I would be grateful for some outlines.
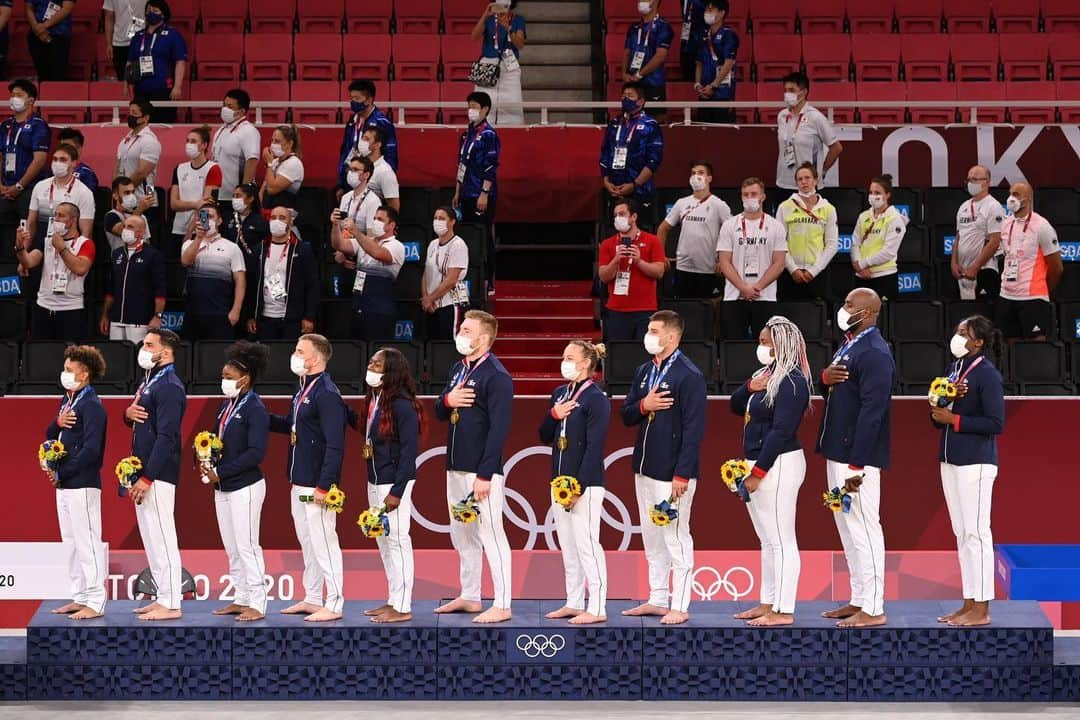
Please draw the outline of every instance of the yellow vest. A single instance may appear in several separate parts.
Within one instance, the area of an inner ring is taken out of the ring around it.
[[[824,238],[826,225],[830,219],[834,218],[836,213],[835,207],[827,203],[816,208],[811,208],[813,216],[806,211],[790,197],[781,204],[779,215],[784,216],[787,235],[788,252],[796,264],[812,266],[824,250],[825,244]]]
[[[862,240],[859,246],[860,254],[864,260],[882,251],[886,244],[886,233],[889,225],[899,214],[895,207],[891,206],[879,217],[875,219],[872,210],[864,211],[859,217],[857,223],[862,235]],[[895,257],[879,265],[868,267],[872,274],[885,273],[897,270],[897,263]]]

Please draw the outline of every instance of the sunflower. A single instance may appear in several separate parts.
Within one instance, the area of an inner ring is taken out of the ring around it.
[[[361,528],[364,535],[369,538],[374,538],[382,536],[387,532],[389,523],[383,508],[369,508],[360,515],[357,523]]]
[[[461,522],[467,524],[474,522],[477,518],[477,514],[473,510],[469,509],[465,509],[458,512],[457,519]]]
[[[561,505],[566,505],[570,503],[574,496],[570,489],[563,487],[556,487],[552,492],[554,501]]]
[[[334,483],[328,491],[324,500],[327,505],[336,506],[343,505],[345,498],[345,493],[341,491]]]
[[[661,511],[654,507],[650,512],[650,518],[654,525],[661,527],[667,526],[671,520],[668,513]]]

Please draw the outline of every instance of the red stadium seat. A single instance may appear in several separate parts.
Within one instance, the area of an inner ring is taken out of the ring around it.
[[[197,64],[197,76],[200,81],[232,81],[240,78],[241,60],[234,46],[221,41],[221,37],[214,34],[200,34],[195,36],[194,46],[196,50]]]
[[[389,63],[391,52],[391,40],[389,35],[375,36],[360,38],[351,38],[346,36],[343,48],[345,71],[345,77],[354,79],[363,78],[375,80],[386,80],[389,75]]]
[[[725,20],[725,24],[735,30],[738,34],[741,40],[746,40],[749,33],[748,24],[748,17],[745,5],[732,7]]]
[[[290,86],[290,102],[308,102],[338,100],[339,83],[323,81],[294,81]],[[338,108],[302,108],[292,105],[292,119],[293,123],[314,125],[318,124],[331,125],[339,123]]]
[[[395,0],[396,33],[436,34],[439,32],[439,23],[441,11],[441,0]]]
[[[605,52],[606,64],[608,71],[608,78],[612,80],[621,79],[621,71],[625,48],[625,36],[619,36],[609,32],[605,40]],[[673,54],[678,56],[678,53],[669,53],[669,56]]]
[[[783,109],[782,97],[783,91],[782,85],[777,82],[768,83],[758,82],[756,86],[756,101],[763,102],[775,101],[774,105],[757,108],[758,120],[761,124],[772,125],[776,126],[778,113]]]
[[[849,124],[855,122],[855,108],[857,96],[855,83],[846,82],[826,82],[813,84],[813,105],[828,117],[828,108],[820,107],[818,103],[833,102],[847,102],[851,104],[846,107],[833,109],[833,123]]]
[[[1069,81],[1058,80],[1055,84],[1056,88],[1056,96],[1058,100],[1065,101],[1080,99],[1080,81],[1075,80]],[[1080,107],[1059,107],[1060,121],[1067,124],[1080,124]]]
[[[294,32],[297,0],[249,0],[250,6],[250,28],[252,33],[290,33]],[[320,4],[323,0],[319,0],[316,4]]]
[[[676,81],[668,81],[666,85],[667,100],[679,102],[696,101],[698,97],[692,82]],[[670,112],[675,113],[681,114],[678,110]]]
[[[237,86],[236,82],[231,80],[225,81],[209,81],[202,80],[192,83],[190,100],[194,102],[213,102],[218,103],[213,107],[192,107],[190,111],[191,122],[198,124],[205,123],[215,125],[220,123],[220,104],[226,92]]]
[[[120,82],[99,81],[90,83],[88,99],[92,101],[120,101],[125,100],[125,85]],[[112,121],[112,109],[106,107],[90,108],[90,123],[107,123]],[[122,122],[126,116],[126,107],[119,112],[119,118]]]
[[[1075,33],[1056,33],[1050,36],[1050,55],[1054,70],[1054,76],[1056,80],[1074,81],[1080,79],[1080,32]]]
[[[869,82],[858,84],[856,88],[857,99],[861,102],[896,102],[896,107],[878,107],[870,108],[860,105],[860,118],[862,123],[883,125],[898,124],[904,123],[905,106],[907,98],[906,89],[902,83]]]
[[[843,32],[845,15],[844,0],[819,0],[816,2],[803,4],[799,9],[799,16],[802,35],[824,33],[831,34]]]
[[[88,81],[92,79],[99,52],[104,56],[106,42],[103,35],[93,35],[84,42],[72,42],[69,53],[67,79],[74,81]],[[25,38],[16,36],[11,44],[25,44]]]
[[[1009,121],[1018,124],[1051,124],[1055,122],[1056,89],[1054,82],[1018,82],[1005,84],[1006,97],[1009,107]],[[1015,107],[1012,101],[1046,101],[1046,105],[1039,107]]]
[[[376,91],[375,102],[378,107],[390,100],[390,85],[388,81],[380,80],[373,81]],[[341,83],[340,88],[340,98],[346,101],[349,99],[349,92],[348,87],[351,81],[347,80]],[[350,111],[346,110],[346,117],[348,117]],[[470,92],[473,86],[470,83]]]
[[[439,86],[437,82],[393,82],[391,86],[391,101],[390,105],[393,109],[399,102],[437,102],[440,95]],[[433,107],[425,108],[410,108],[405,110],[406,123],[410,125],[421,124],[434,124],[438,122],[438,109]]]
[[[985,0],[950,0],[944,7],[944,11],[947,29],[950,34],[967,33],[985,33],[990,31],[990,12],[989,3]]]
[[[455,102],[461,105],[456,108],[442,108],[442,123],[450,125],[464,125],[468,123],[467,108],[465,99],[469,93],[473,91],[474,84],[466,82],[442,82],[440,86],[440,102]]]
[[[965,34],[952,37],[950,52],[956,81],[961,82],[976,81],[995,82],[998,76],[999,35],[989,34]]]
[[[470,74],[472,65],[478,54],[476,44],[468,35],[448,35],[441,36],[441,53],[443,69],[443,78],[447,81],[466,81]]]
[[[907,34],[926,33],[940,33],[942,29],[943,5],[943,0],[905,0],[897,4],[896,10],[899,32]]]
[[[1073,32],[1080,32],[1080,7],[1075,0],[1042,0],[1042,16],[1044,20],[1045,32],[1050,33]]]
[[[996,23],[997,32],[1002,33],[1025,32],[1030,33],[1038,31],[1039,14],[1038,3],[1032,0],[993,0],[993,10]]]
[[[977,123],[1002,123],[1006,122],[1005,113],[1006,99],[1003,83],[957,83],[957,97],[960,108],[960,122],[965,123],[970,122],[971,113],[970,109],[964,107],[964,102],[995,102],[993,106],[977,109]]]
[[[103,33],[95,37],[95,42],[96,50],[94,64],[97,71],[97,78],[100,80],[117,80],[113,61],[108,58],[108,49],[111,48],[111,39],[107,38]],[[189,44],[189,61],[191,58],[193,47]]]
[[[297,7],[300,33],[340,33],[342,29],[342,23],[345,13],[345,0],[318,0],[318,2],[298,2]]]
[[[901,50],[901,38],[897,35],[885,35],[863,34],[852,36],[852,54],[854,63],[856,80],[861,83],[868,81],[897,81]]]
[[[758,81],[766,82],[780,80],[784,76],[800,69],[801,59],[801,43],[798,35],[760,35],[754,34],[754,55]]]
[[[955,83],[943,81],[939,82],[913,82],[909,81],[906,86],[908,105],[912,123],[924,125],[945,125],[954,123],[956,119],[956,111],[955,107],[957,95]],[[910,103],[942,101],[943,105],[939,107],[913,107]]]
[[[302,81],[314,81],[339,82],[340,72],[342,60],[342,38],[340,34],[318,33],[297,34],[293,39],[296,70],[295,79]]]
[[[818,81],[827,82],[848,81],[851,64],[851,36],[844,34],[819,34],[817,35],[803,35],[802,40],[802,54],[805,59],[806,73],[816,84]]]
[[[949,52],[948,43],[940,36],[921,34],[901,37],[901,51],[906,80],[911,81],[942,82],[948,80]]]
[[[1039,32],[1030,34],[1014,34],[1006,36],[1000,46],[1005,81],[1039,81],[1046,80],[1049,60],[1049,37]]]
[[[87,82],[66,81],[68,82],[42,81],[39,87],[40,101],[73,101],[84,102],[89,100],[89,88]],[[52,125],[63,125],[80,124],[86,122],[86,106],[75,106],[60,108],[40,108],[41,116]]]
[[[735,100],[742,102],[752,102],[757,100],[757,86],[748,82],[737,85],[736,96]],[[735,111],[736,119],[736,123],[743,124],[751,124],[755,122],[755,108],[737,108]]]
[[[392,0],[365,0],[361,3],[352,3],[346,6],[346,25],[350,36],[386,34],[389,32],[393,8]]]
[[[751,20],[755,35],[770,34],[790,35],[795,32],[795,4],[788,0],[754,0],[752,7]]]
[[[248,0],[236,0],[232,2],[221,2],[221,0],[202,0],[201,14],[202,20],[202,32],[209,34],[215,34],[219,37],[226,37],[230,35],[239,35],[243,33],[248,11]]]
[[[624,39],[627,32],[632,25],[640,20],[640,15],[636,10],[636,3],[628,0],[604,0],[604,14],[607,33],[616,35]]]
[[[76,3],[70,17],[71,17],[72,38],[84,38],[98,33],[99,28],[103,23],[101,5],[94,2],[88,2],[81,5]]]
[[[894,0],[868,3],[861,0],[846,0],[846,13],[849,21],[850,33],[855,34],[870,33],[891,33],[893,26]]]
[[[287,105],[290,98],[290,88],[288,82],[267,81],[249,81],[242,84],[243,89],[250,94],[253,104],[260,102],[280,102],[284,105],[273,109],[265,108],[261,109],[262,123],[267,124],[281,124],[286,122]],[[256,114],[254,106],[248,115],[254,121]]]
[[[483,10],[483,6],[478,4],[472,0],[443,0],[443,7],[444,29],[446,34],[463,34],[468,35],[476,24]]]
[[[436,80],[440,49],[440,37],[434,34],[424,35],[392,35],[392,50],[395,81],[432,82]]]
[[[251,34],[244,36],[244,49],[246,76],[250,81],[288,81],[291,61],[293,38],[291,34],[275,33]]]

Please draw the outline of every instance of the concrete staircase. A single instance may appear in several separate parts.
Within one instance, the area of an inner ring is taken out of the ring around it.
[[[527,44],[521,53],[523,96],[524,101],[588,101],[593,99],[594,77],[593,19],[590,0],[540,0],[521,3],[518,10],[527,20]],[[588,112],[553,111],[549,115],[549,123],[592,123],[592,115]],[[526,114],[527,123],[537,123],[541,120],[539,111],[531,111]]]

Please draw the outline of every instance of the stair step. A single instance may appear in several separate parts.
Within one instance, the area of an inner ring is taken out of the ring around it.
[[[530,24],[535,21],[543,22],[590,23],[590,2],[570,2],[532,1],[526,4]]]
[[[529,44],[521,50],[521,65],[526,66],[546,66],[569,65],[589,66],[592,58],[592,47],[587,44],[567,44],[562,44]]]
[[[521,378],[514,375],[514,392],[516,397],[531,395],[549,397],[557,387],[565,382],[561,377],[555,376],[543,378]]]
[[[529,316],[555,318],[593,316],[593,302],[591,298],[578,299],[562,298],[529,298],[497,297],[492,304],[492,311],[497,317],[510,316]]]
[[[498,316],[499,326],[507,332],[524,333],[543,333],[547,332],[572,333],[588,333],[596,330],[593,315],[586,316],[564,317],[553,318],[549,317],[521,316]]]
[[[546,89],[548,90],[541,89],[529,91],[527,100],[531,102],[590,102],[593,98],[593,94],[592,89],[564,89],[558,90]],[[549,113],[550,116],[555,113]],[[535,114],[539,117],[539,113]]]
[[[592,283],[588,281],[566,281],[557,283],[533,281],[499,280],[497,284],[497,298],[568,298],[579,299],[589,297],[592,287]]]
[[[534,45],[577,43],[589,44],[591,40],[591,28],[588,23],[537,22],[530,18],[527,26],[528,36],[528,47]]]
[[[592,89],[593,83],[593,71],[590,65],[522,65],[522,85],[524,91],[540,89]]]
[[[553,355],[500,355],[499,359],[514,377],[521,375],[538,375],[552,373],[552,368],[558,366],[561,356],[561,351]]]
[[[553,358],[560,357],[569,341],[573,339],[587,339],[594,340],[598,338],[599,333],[595,331],[591,333],[579,334],[570,333],[559,335],[545,335],[541,336],[529,335],[507,336],[500,334],[495,347],[496,353],[500,355],[545,355]]]

